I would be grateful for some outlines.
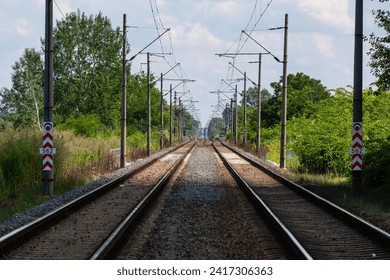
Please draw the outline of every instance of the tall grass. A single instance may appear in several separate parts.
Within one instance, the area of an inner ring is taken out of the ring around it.
[[[41,178],[42,174],[42,157],[39,153],[39,149],[42,145],[42,132],[36,128],[27,128],[15,129],[8,127],[0,132],[0,221],[15,213],[24,210],[42,202],[46,199],[42,194]],[[61,131],[55,128],[54,137],[54,145],[58,152],[54,156],[54,192],[55,196],[84,184],[112,170],[115,155],[110,152],[113,148],[119,148],[120,142],[118,134],[114,132],[109,136],[104,137],[97,135],[91,138],[76,134],[70,131]],[[146,134],[141,132],[129,133],[127,140],[127,161],[132,161],[146,156]],[[152,151],[159,149],[159,131],[153,133],[151,147]],[[165,138],[166,146],[169,140]]]
[[[39,129],[33,128],[25,128],[16,130],[9,127],[0,132],[0,221],[12,214],[21,211],[43,201],[41,182],[42,166],[42,155],[39,154],[39,149],[42,145],[42,133]],[[74,188],[106,172],[109,167],[110,156],[110,148],[117,145],[117,139],[88,138],[80,136],[76,136],[70,132],[61,132],[55,131],[54,140],[54,145],[57,149],[57,153],[54,157],[54,178],[55,182],[54,195],[57,195],[66,191]]]

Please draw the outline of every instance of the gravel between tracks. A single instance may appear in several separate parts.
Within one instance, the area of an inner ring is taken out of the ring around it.
[[[177,178],[169,192],[164,196],[160,213],[150,227],[141,245],[137,245],[138,253],[134,255],[134,248],[125,247],[119,258],[127,258],[126,251],[133,255],[137,259],[257,259],[288,258],[284,252],[277,248],[277,241],[275,237],[267,233],[267,228],[247,201],[231,176],[217,157],[211,147],[198,146]]]

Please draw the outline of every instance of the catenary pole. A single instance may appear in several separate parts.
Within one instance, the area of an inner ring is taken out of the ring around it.
[[[169,117],[170,123],[170,128],[169,141],[171,147],[172,145],[172,124],[173,120],[172,115],[172,84],[170,84],[170,119]]]
[[[256,148],[256,152],[259,153],[260,149],[260,141],[261,121],[261,103],[262,99],[261,92],[261,69],[262,59],[262,55],[260,52],[259,56],[258,67],[258,93],[257,112],[257,131]]]
[[[147,156],[150,156],[151,154],[151,105],[150,86],[151,88],[150,81],[150,54],[151,53],[147,52]]]
[[[287,112],[287,65],[288,53],[287,55],[288,47],[288,14],[285,14],[284,40],[284,48],[283,71],[283,77],[282,100],[282,110],[281,129],[280,152],[280,168],[285,168],[286,166],[286,145],[287,139],[286,134]]]
[[[46,0],[45,33],[45,69],[44,92],[44,123],[49,123],[53,124],[54,115],[53,112],[54,101],[53,100],[53,0]],[[43,194],[52,198],[53,194],[53,183],[54,177],[52,167],[51,170],[42,170],[42,182]]]
[[[236,84],[235,86],[235,108],[234,125],[234,129],[235,145],[237,145],[238,141],[238,109],[238,88]]]
[[[120,167],[123,168],[126,166],[126,121],[127,123],[126,114],[126,86],[127,82],[126,71],[126,66],[127,62],[126,57],[127,52],[126,51],[126,40],[127,42],[126,35],[126,14],[123,14],[123,50],[122,57],[123,55],[122,62],[122,87],[121,120],[121,135],[120,158]]]
[[[247,119],[246,112],[247,108],[246,93],[246,82],[247,78],[246,76],[246,72],[244,72],[244,84],[243,101],[243,107],[244,113],[243,111],[244,116],[243,125],[243,144],[244,148],[246,144],[247,124]]]
[[[352,150],[352,194],[359,197],[362,193],[362,183],[363,179],[362,166],[362,155],[364,151],[362,147],[362,121],[363,113],[362,109],[363,103],[363,97],[362,93],[363,89],[363,48],[363,0],[356,0],[355,21],[355,35],[354,58],[354,88],[353,111],[353,123],[352,127],[353,131]]]
[[[164,99],[163,98],[163,73],[161,73],[161,80],[160,95],[161,93],[160,100],[160,148],[162,151],[164,144],[164,126],[163,109],[164,109],[163,104]]]

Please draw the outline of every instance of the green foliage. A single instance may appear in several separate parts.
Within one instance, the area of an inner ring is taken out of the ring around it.
[[[136,131],[127,136],[127,144],[131,147],[135,149],[142,149],[146,148],[147,143],[147,139],[146,134],[141,132],[142,131]]]
[[[379,95],[371,91],[366,91],[364,97],[364,105],[366,110],[364,112],[364,125],[363,129],[364,137],[364,144],[366,151],[366,153],[363,158],[364,170],[364,185],[369,189],[379,188],[381,186],[390,186],[390,180],[388,174],[390,174],[390,110],[390,92],[384,92]]]
[[[41,127],[41,122],[43,114],[43,62],[41,58],[41,53],[33,49],[25,49],[21,57],[12,67],[13,71],[12,76],[12,83],[13,85],[11,89],[1,89],[1,97],[0,116],[4,115],[5,120],[11,123],[16,127],[29,126],[34,126]]]
[[[147,122],[147,77],[145,73],[141,71],[141,73],[130,76],[128,80],[127,93],[128,94],[127,101],[127,123],[131,128],[133,132],[138,130],[146,132]],[[152,87],[150,90],[151,98],[151,123],[153,127],[160,127],[160,93],[156,88]]]
[[[15,129],[11,127],[6,127],[0,134],[0,206],[0,220],[9,216],[10,214],[21,211],[43,201],[41,182],[42,166],[42,157],[39,153],[39,149],[42,145],[42,132],[36,128],[30,127]],[[116,147],[119,142],[117,138],[113,139],[89,138],[77,136],[70,132],[65,131],[61,132],[55,131],[54,140],[54,144],[57,149],[57,153],[54,157],[54,174],[55,186],[54,191],[56,195],[83,184],[87,179],[98,175],[106,171],[108,166],[110,150],[111,146]]]
[[[208,131],[208,135],[210,139],[213,139],[222,136],[220,135],[225,135],[225,122],[223,118],[212,118],[210,122],[209,121]]]
[[[368,53],[371,57],[369,64],[371,68],[371,71],[378,79],[376,83],[380,91],[385,90],[390,90],[390,48],[389,44],[390,40],[390,11],[381,9],[372,11],[375,17],[375,22],[378,26],[378,27],[383,29],[384,35],[382,36],[372,33],[369,38],[369,42],[371,45],[370,49]],[[388,0],[380,0],[381,3],[388,2]]]
[[[91,137],[96,137],[99,133],[100,135],[104,131],[104,127],[100,120],[100,118],[95,114],[90,114],[86,115],[80,115],[77,117],[72,118],[65,121],[65,123],[59,125],[57,129],[64,130],[68,130],[73,132],[74,134],[82,136]]]
[[[57,22],[57,26],[54,31],[54,48],[55,108],[57,113],[65,119],[71,118],[80,114],[99,114],[104,125],[111,128],[118,127],[120,116],[120,104],[121,76],[122,66],[121,59],[122,37],[118,27],[114,32],[109,19],[100,13],[95,16],[88,16],[78,11],[68,14],[65,19]]]
[[[318,108],[317,113],[310,118],[299,118],[291,120],[288,125],[289,129],[289,147],[298,155],[300,163],[300,170],[313,173],[331,173],[348,174],[350,170],[350,164],[351,160],[348,152],[351,145],[352,98],[351,93],[341,89],[338,89],[333,97],[323,100]]]
[[[39,148],[42,144],[42,135],[38,129],[28,128],[15,130],[10,127],[8,127],[0,132],[0,200],[9,197],[14,198],[21,192],[32,185],[38,184],[41,180],[40,172],[36,172],[42,168],[42,156],[39,155]]]
[[[302,117],[308,117],[315,113],[317,105],[321,100],[327,99],[330,95],[325,86],[322,85],[320,80],[316,80],[305,74],[299,72],[296,74],[289,74],[287,86],[288,102],[287,119]],[[268,100],[264,101],[262,113],[262,119],[266,127],[271,127],[280,122],[280,116],[282,101],[282,90],[281,81],[272,83],[271,84],[274,90],[273,96]]]

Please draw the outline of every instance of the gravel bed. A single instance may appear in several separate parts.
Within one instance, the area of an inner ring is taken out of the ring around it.
[[[138,160],[130,164],[125,168],[117,170],[105,175],[98,179],[60,195],[56,197],[54,197],[40,205],[29,209],[21,213],[17,213],[6,220],[0,223],[0,237],[5,235],[10,232],[46,214],[91,191],[125,174],[130,171],[135,169],[146,163],[151,161],[162,154],[173,149],[174,148],[168,148],[163,151],[155,153],[149,157]]]
[[[118,259],[134,258],[139,259],[285,259],[289,258],[280,246],[276,237],[269,233],[266,227],[240,190],[231,176],[216,155],[210,146],[206,147],[199,145],[194,151],[184,168],[162,199],[159,214],[154,217],[154,221],[147,225],[148,229],[143,229],[143,239],[135,248],[131,245],[125,246]]]

